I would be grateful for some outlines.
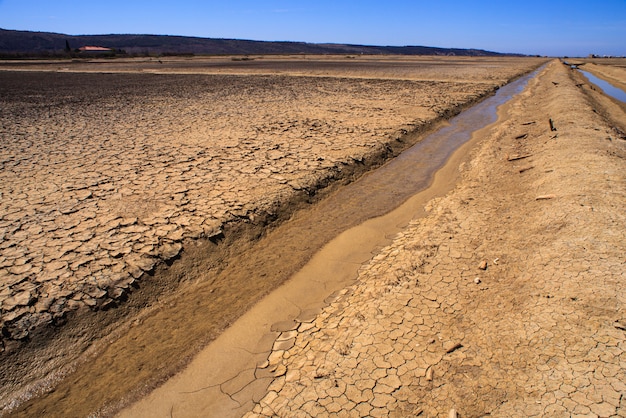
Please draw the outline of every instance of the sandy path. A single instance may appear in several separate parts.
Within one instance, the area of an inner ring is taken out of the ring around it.
[[[268,392],[248,416],[366,416],[407,415],[442,416],[454,410],[463,416],[626,416],[625,349],[626,318],[624,292],[625,214],[624,139],[616,136],[611,124],[591,110],[595,106],[576,86],[568,68],[555,61],[520,96],[502,111],[503,120],[486,136],[470,164],[463,167],[463,181],[447,197],[430,202],[430,215],[414,222],[360,272],[358,284],[350,287],[315,319],[302,322],[296,332],[282,333],[266,366],[277,375]],[[557,130],[551,132],[547,119],[551,117]]]

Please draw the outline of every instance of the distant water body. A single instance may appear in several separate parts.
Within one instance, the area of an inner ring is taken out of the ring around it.
[[[590,82],[601,88],[604,93],[616,99],[626,103],[626,91],[623,90],[613,85],[606,81],[595,76],[589,72],[579,69],[585,76]]]

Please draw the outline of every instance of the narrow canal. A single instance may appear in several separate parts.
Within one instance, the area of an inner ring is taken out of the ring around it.
[[[592,83],[599,87],[605,94],[618,100],[622,102],[626,103],[626,91],[623,90],[600,78],[585,70],[579,69],[580,72]]]
[[[136,321],[117,339],[104,342],[89,360],[81,364],[51,392],[26,404],[19,412],[31,416],[46,416],[53,410],[55,416],[87,416],[99,409],[105,416],[151,391],[175,373],[209,341],[213,340],[177,379],[189,374],[202,376],[203,382],[211,381],[215,388],[204,393],[209,408],[220,416],[238,416],[240,407],[222,388],[223,383],[241,375],[270,351],[272,342],[272,325],[318,309],[333,291],[343,288],[355,278],[357,269],[420,211],[424,203],[411,197],[429,188],[435,176],[457,149],[472,139],[472,134],[497,120],[497,108],[523,90],[528,80],[536,75],[538,70],[499,89],[495,94],[450,120],[446,126],[431,134],[387,164],[338,189],[328,197],[246,246],[234,248],[222,259],[223,267],[216,275],[199,279]],[[254,388],[252,375],[238,386],[250,388],[250,396],[263,390],[262,385]],[[234,325],[225,330],[211,323],[218,315]],[[290,289],[267,294],[291,277]],[[457,171],[455,167],[438,177],[451,177]],[[248,307],[268,295],[249,312]],[[147,410],[139,408],[146,417]],[[136,411],[126,413],[133,417]]]

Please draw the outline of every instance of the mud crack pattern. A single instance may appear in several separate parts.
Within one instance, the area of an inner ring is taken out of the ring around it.
[[[3,336],[16,340],[27,338],[29,331],[43,324],[62,322],[66,312],[83,308],[106,309],[124,297],[136,280],[159,264],[178,257],[184,241],[217,236],[225,223],[273,215],[279,205],[295,193],[315,189],[322,181],[340,177],[345,166],[385,150],[384,141],[391,141],[416,125],[415,116],[431,119],[448,109],[491,89],[494,85],[390,80],[344,80],[315,78],[210,76],[25,73],[1,73],[2,107],[0,114],[0,296]],[[411,117],[399,110],[419,98],[424,111]],[[446,96],[436,93],[444,88]],[[315,98],[315,104],[304,98]]]

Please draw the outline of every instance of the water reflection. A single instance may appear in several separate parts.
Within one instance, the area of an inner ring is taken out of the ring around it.
[[[589,72],[579,69],[585,76],[589,81],[597,86],[606,94],[616,99],[626,103],[626,91],[623,90],[613,85],[606,81],[595,76]]]

